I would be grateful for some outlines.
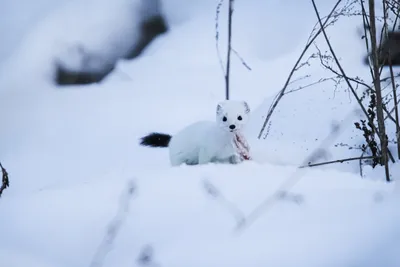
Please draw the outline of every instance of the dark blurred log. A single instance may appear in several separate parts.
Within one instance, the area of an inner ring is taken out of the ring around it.
[[[168,31],[168,27],[165,18],[161,15],[154,15],[139,23],[141,24],[135,27],[139,32],[139,37],[132,41],[131,50],[121,53],[124,55],[120,58],[112,60],[106,58],[100,54],[96,54],[92,53],[79,44],[69,49],[72,51],[71,57],[78,62],[73,63],[73,67],[70,66],[64,61],[59,60],[55,62],[55,75],[54,79],[56,84],[61,86],[70,85],[79,85],[96,83],[100,82],[115,69],[115,65],[119,59],[123,59],[132,60],[138,57],[154,39]],[[155,5],[154,8],[158,8]]]
[[[400,66],[400,32],[398,31],[393,32],[393,31],[388,33],[388,37],[383,39],[382,44],[378,49],[378,62],[380,65],[389,66],[389,62],[390,63],[394,66]],[[364,60],[364,64],[369,64],[369,58],[367,55]]]
[[[144,22],[141,26],[141,36],[139,40],[136,44],[134,48],[123,58],[128,59],[132,59],[139,56],[150,43],[158,36],[167,32],[168,30],[166,23],[163,17],[161,16],[156,16]]]

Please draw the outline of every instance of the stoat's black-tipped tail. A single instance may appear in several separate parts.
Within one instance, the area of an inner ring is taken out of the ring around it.
[[[140,145],[144,146],[157,147],[168,147],[170,141],[172,137],[172,136],[168,134],[158,133],[151,133],[141,138]]]

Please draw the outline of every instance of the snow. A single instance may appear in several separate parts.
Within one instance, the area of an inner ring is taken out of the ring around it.
[[[284,178],[293,172],[294,168],[272,166],[249,163],[239,167],[169,168],[133,173],[133,180],[137,187],[135,197],[130,202],[130,210],[110,252],[105,262],[105,266],[118,265],[130,266],[143,246],[149,244],[154,246],[156,260],[164,266],[242,266],[250,261],[255,266],[292,266],[302,262],[308,266],[339,266],[340,261],[349,261],[362,259],[364,251],[360,245],[375,239],[379,240],[376,231],[378,225],[384,228],[388,222],[383,219],[395,210],[386,210],[388,189],[384,184],[361,181],[350,174],[336,172],[314,171],[298,184],[293,193],[305,195],[304,204],[300,205],[286,201],[279,202],[244,232],[235,232],[236,221],[230,211],[216,199],[211,198],[202,187],[203,179],[207,179],[243,212],[248,213],[267,196],[275,191]],[[13,231],[3,231],[2,243],[34,253],[38,258],[47,258],[49,254],[55,262],[61,262],[61,266],[78,266],[88,264],[104,235],[104,229],[117,211],[120,194],[128,185],[127,179],[121,179],[119,174],[110,174],[114,181],[108,178],[85,181],[74,185],[45,189],[31,194],[5,198],[1,205],[14,207],[2,213],[6,220],[5,226],[12,224]],[[382,192],[385,197],[382,204],[374,203],[373,192]],[[336,179],[335,184],[325,182],[331,177]],[[268,172],[277,176],[265,176]]]
[[[86,0],[84,1],[71,1],[64,3],[53,12],[43,18],[26,37],[14,56],[10,58],[11,63],[7,64],[7,70],[16,75],[38,80],[44,79],[51,80],[54,73],[54,65],[59,64],[65,69],[72,71],[101,72],[113,66],[117,60],[126,56],[135,47],[135,43],[139,42],[140,38],[139,30],[142,22],[151,17],[162,14],[162,9],[157,6],[158,1],[124,0],[113,1],[103,0],[98,1]],[[36,62],[35,67],[23,63],[27,61]]]
[[[162,5],[172,29],[167,34],[156,39],[140,57],[132,61],[120,61],[115,71],[100,84],[75,87],[55,88],[47,78],[47,61],[56,51],[48,41],[62,33],[58,28],[69,19],[61,7],[71,1],[60,1],[50,4],[43,0],[28,14],[32,21],[13,21],[15,27],[28,34],[18,42],[8,28],[0,29],[8,44],[0,54],[9,56],[0,60],[0,111],[1,115],[0,160],[9,172],[11,185],[0,200],[0,256],[3,266],[89,266],[115,215],[123,221],[111,246],[106,248],[103,266],[134,266],[142,249],[149,244],[154,250],[154,261],[161,266],[333,266],[400,266],[399,189],[395,182],[386,185],[382,168],[363,168],[364,178],[360,178],[358,162],[329,165],[317,168],[296,169],[314,149],[319,147],[332,128],[332,123],[345,121],[341,134],[326,147],[326,157],[317,161],[328,160],[360,155],[359,151],[334,145],[341,142],[356,145],[363,141],[362,134],[355,130],[352,123],[362,117],[359,112],[353,112],[357,105],[343,84],[335,90],[330,81],[284,96],[272,118],[271,127],[267,139],[256,140],[262,121],[274,97],[282,87],[316,22],[311,3],[253,0],[239,1],[235,4],[233,46],[253,69],[248,70],[232,55],[232,98],[248,101],[252,116],[246,131],[256,161],[235,166],[219,165],[169,167],[167,149],[154,149],[138,146],[138,139],[152,130],[174,134],[193,120],[214,120],[216,103],[224,98],[224,82],[215,47],[215,10],[218,0],[165,0]],[[362,66],[363,44],[357,35],[358,17],[343,17],[327,30],[336,52],[349,75],[367,77],[368,69]],[[244,228],[237,231],[237,216],[247,216],[266,199],[278,191],[292,176],[296,182],[286,198],[276,200]],[[311,65],[300,70],[296,77],[311,73],[311,77],[292,85],[292,89],[327,75],[315,59]],[[225,56],[226,38],[226,5],[223,5],[219,24],[221,56]],[[1,13],[12,12],[19,15],[22,10],[8,8],[11,2],[1,2]],[[333,1],[320,2],[321,13],[326,14],[333,5]],[[205,180],[220,193],[213,197],[204,187]],[[400,172],[397,164],[391,164],[392,178],[396,179]],[[327,50],[321,35],[317,40],[321,52]],[[126,192],[131,181],[135,189],[131,198]],[[100,15],[119,16],[99,7]],[[117,212],[129,202],[129,211]],[[79,36],[95,45],[97,40]]]

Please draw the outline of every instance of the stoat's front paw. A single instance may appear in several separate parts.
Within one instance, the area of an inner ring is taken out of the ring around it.
[[[233,164],[237,164],[242,162],[243,160],[239,155],[235,154],[236,155],[232,155],[230,159],[230,163]]]

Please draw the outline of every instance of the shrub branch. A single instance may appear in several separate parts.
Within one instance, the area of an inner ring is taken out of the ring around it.
[[[385,165],[385,170],[386,180],[390,182],[390,177],[387,157],[388,153],[388,143],[385,126],[384,120],[382,98],[381,86],[379,76],[380,78],[380,72],[378,58],[377,38],[376,34],[375,13],[375,0],[369,0],[370,24],[370,30],[372,57],[373,70],[374,76],[373,75],[374,84],[376,95],[376,107],[378,124],[380,141],[381,145],[381,164]]]
[[[350,161],[359,160],[359,161],[367,159],[373,159],[377,157],[372,156],[368,156],[364,157],[360,156],[362,157],[354,157],[343,159],[336,160],[323,162],[317,163],[313,163],[309,162],[307,165],[303,165],[298,168],[300,168],[313,167],[325,165],[337,163],[341,163]]]
[[[258,139],[260,139],[265,130],[266,127],[276,107],[284,95],[287,88],[290,82],[292,77],[298,68],[298,66],[300,63],[305,54],[318,36],[319,36],[322,31],[321,29],[325,27],[328,23],[330,18],[331,18],[337,7],[341,2],[343,0],[338,0],[327,17],[326,18],[324,22],[321,26],[322,28],[317,31],[313,37],[309,39],[307,43],[299,57],[293,67],[283,87],[273,102],[272,106],[270,108],[264,121],[258,136]]]
[[[366,109],[363,105],[360,98],[356,93],[354,88],[351,84],[349,79],[339,61],[335,53],[327,35],[324,27],[317,7],[314,0],[312,0],[313,7],[319,22],[324,37],[331,53],[335,62],[339,69],[341,74],[345,80],[349,88],[366,117],[370,120],[370,118]],[[381,143],[385,144],[387,139],[385,132],[385,127],[381,125],[378,130],[372,122],[372,126],[377,133],[380,138]],[[381,146],[381,150],[384,149],[382,152],[382,159],[384,164],[388,154],[394,163],[394,159],[389,150],[388,150],[386,144],[385,148]],[[380,98],[380,107],[378,107],[382,113],[380,117],[378,114],[378,123],[381,118],[384,125],[382,102],[382,98]],[[370,48],[377,53],[376,48],[376,35],[375,38],[375,45]],[[379,79],[374,79],[379,85],[377,88],[375,83],[376,92],[379,87],[380,92],[380,86]],[[377,73],[379,74],[379,67],[380,66],[376,65],[377,69]],[[377,105],[379,105],[378,100],[377,101]],[[371,24],[372,19],[369,23]],[[375,23],[375,20],[372,21]],[[378,77],[380,76],[375,76]]]
[[[0,197],[1,197],[4,190],[9,187],[9,180],[8,173],[1,163],[0,161],[0,166],[2,173],[2,184],[0,188]]]
[[[229,100],[230,95],[230,67],[231,49],[232,29],[232,20],[233,8],[234,0],[229,0],[229,4],[228,23],[228,40],[227,59],[226,65],[225,82],[225,87],[226,85],[225,92],[225,96],[226,100]]]

